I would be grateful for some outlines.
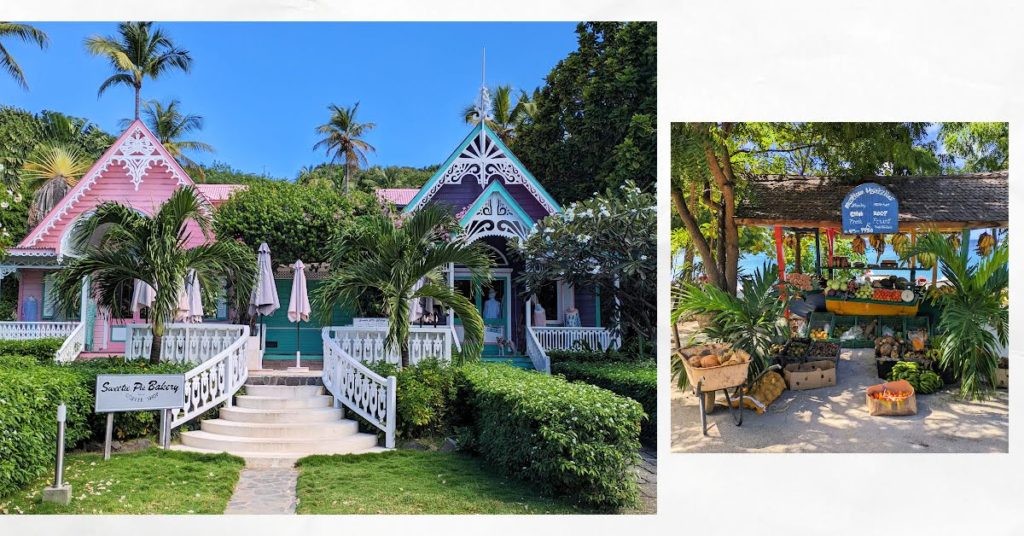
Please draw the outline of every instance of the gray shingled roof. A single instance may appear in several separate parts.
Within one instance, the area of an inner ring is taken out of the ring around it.
[[[984,223],[988,226],[1008,225],[1008,171],[997,172],[942,176],[901,176],[867,177],[859,180],[831,177],[783,176],[777,175],[748,177],[749,193],[737,209],[737,219],[742,223],[768,224],[772,222],[808,222],[808,226],[828,221],[841,223],[840,207],[844,197],[855,185],[865,182],[875,182],[888,188],[899,199],[900,223],[959,222]]]

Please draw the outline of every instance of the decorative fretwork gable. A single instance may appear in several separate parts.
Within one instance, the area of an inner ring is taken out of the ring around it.
[[[136,120],[93,165],[83,177],[45,217],[39,225],[28,234],[17,247],[29,248],[41,242],[56,228],[67,224],[68,216],[75,214],[75,208],[87,195],[101,177],[108,173],[112,166],[122,166],[134,190],[138,192],[145,180],[148,173],[158,166],[176,182],[178,186],[194,184],[192,180],[140,120]]]
[[[495,181],[507,186],[520,186],[526,190],[548,214],[561,213],[560,207],[493,132],[481,123],[474,128],[456,151],[425,185],[407,206],[404,212],[410,212],[424,205],[438,194],[445,187],[453,185],[461,185],[466,181],[474,181],[482,190]]]
[[[526,238],[534,222],[508,193],[500,182],[493,182],[466,211],[459,220],[463,230],[459,236],[468,242],[474,241],[484,237],[493,236],[508,238]]]

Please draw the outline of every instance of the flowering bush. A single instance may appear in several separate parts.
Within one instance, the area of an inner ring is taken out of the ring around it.
[[[520,278],[529,293],[552,281],[561,280],[581,288],[598,288],[603,306],[611,307],[611,318],[619,317],[625,337],[641,336],[653,341],[656,318],[656,201],[654,195],[643,191],[630,181],[616,190],[609,189],[605,194],[572,204],[561,214],[552,215],[536,223],[525,240],[515,240],[513,250],[524,262],[524,271]]]

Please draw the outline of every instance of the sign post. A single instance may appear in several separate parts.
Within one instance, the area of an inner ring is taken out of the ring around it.
[[[844,234],[891,234],[899,231],[899,204],[897,198],[886,188],[876,183],[864,183],[853,188],[844,198],[842,205],[842,221]]]
[[[160,443],[163,448],[169,447],[170,429],[169,410],[184,407],[185,378],[183,374],[143,374],[137,375],[128,374],[124,375],[97,375],[95,413],[108,413],[104,449],[104,459],[109,460],[112,439],[113,423],[114,412],[156,410],[160,410]]]

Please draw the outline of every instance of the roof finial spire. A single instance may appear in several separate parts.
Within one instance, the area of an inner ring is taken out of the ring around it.
[[[479,123],[483,122],[490,117],[490,97],[486,85],[486,50],[484,47],[482,55],[481,76],[481,83],[479,100],[476,107],[477,122]]]

